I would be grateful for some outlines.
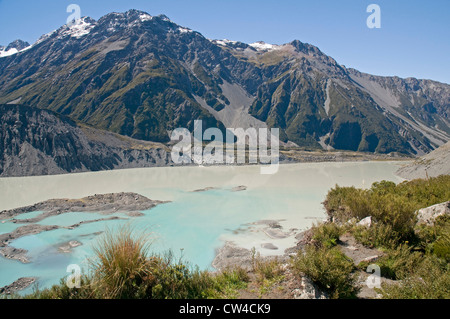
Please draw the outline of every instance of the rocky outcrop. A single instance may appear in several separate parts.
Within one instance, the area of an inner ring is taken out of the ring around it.
[[[82,245],[83,244],[77,241],[71,241],[67,243],[65,243],[59,246],[59,250],[64,253],[70,253],[72,249],[78,247]]]
[[[4,257],[5,258],[13,260],[17,260],[23,263],[28,263],[30,262],[27,255],[28,251],[23,249],[19,249],[12,247],[8,246],[0,249],[0,255]]]
[[[313,281],[307,277],[303,276],[301,280],[301,286],[293,291],[293,299],[328,299],[329,297],[315,285]]]
[[[238,192],[247,190],[247,186],[242,185],[240,186],[234,187],[232,188],[232,192]]]
[[[355,266],[359,265],[362,262],[370,262],[370,263],[375,261],[382,256],[384,256],[384,253],[378,249],[365,247],[364,245],[360,244],[356,241],[354,237],[349,234],[345,234],[340,237],[338,246],[341,251],[349,258],[354,262]]]
[[[220,270],[226,269],[234,266],[238,265],[243,268],[249,270],[253,267],[252,260],[252,253],[250,250],[237,246],[231,242],[227,242],[224,246],[219,249],[216,253],[215,259],[213,260],[212,265],[215,269]]]
[[[367,217],[361,220],[357,223],[357,225],[362,226],[370,227],[372,224],[372,217],[370,216]]]
[[[104,214],[110,214],[124,212],[135,212],[147,210],[166,202],[148,199],[144,196],[134,193],[113,193],[111,194],[98,194],[80,199],[55,199],[49,200],[32,205],[15,209],[8,210],[0,212],[0,219],[11,219],[18,215],[38,211],[44,211],[41,215],[31,219],[13,220],[13,222],[20,223],[36,223],[48,217],[70,212],[98,212]]]
[[[38,233],[54,230],[60,228],[60,226],[54,225],[47,225],[31,224],[20,227],[9,233],[3,234],[0,235],[0,247],[4,247],[6,248],[11,241],[15,240],[24,236],[33,235],[40,234]],[[12,253],[16,253],[22,255],[24,252],[24,250],[13,249],[13,250],[6,251],[5,257],[7,256],[12,259],[16,259]]]
[[[450,201],[443,203],[424,208],[417,211],[417,223],[420,224],[424,224],[428,226],[433,226],[435,221],[439,216],[448,215],[450,214]]]
[[[28,287],[33,284],[36,280],[36,278],[28,277],[24,278],[21,278],[16,281],[13,283],[7,286],[3,287],[0,288],[0,295],[10,295],[15,293]]]

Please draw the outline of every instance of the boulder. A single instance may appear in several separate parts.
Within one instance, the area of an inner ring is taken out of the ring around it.
[[[372,223],[372,217],[370,216],[368,217],[367,217],[358,222],[357,225],[363,226],[370,227]]]
[[[298,288],[293,291],[294,299],[328,299],[328,296],[317,287],[310,278],[306,277],[302,277],[301,288]]]
[[[434,221],[440,216],[446,215],[450,213],[450,201],[447,202],[443,203],[442,203],[418,210],[417,213],[418,224],[424,224],[430,226],[434,225]]]

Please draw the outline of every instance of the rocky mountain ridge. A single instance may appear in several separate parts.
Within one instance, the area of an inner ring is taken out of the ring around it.
[[[203,119],[205,127],[274,127],[279,128],[282,142],[308,148],[422,155],[442,145],[450,139],[450,85],[433,81],[373,76],[342,66],[315,46],[296,40],[284,45],[273,45],[262,42],[250,44],[227,40],[211,40],[188,28],[177,25],[164,15],[156,16],[137,10],[131,10],[124,13],[110,13],[97,21],[86,17],[71,26],[66,25],[44,36],[26,50],[0,59],[0,103],[19,103],[53,111],[94,127],[143,140],[168,143],[170,130],[184,126],[192,131],[194,120]]]

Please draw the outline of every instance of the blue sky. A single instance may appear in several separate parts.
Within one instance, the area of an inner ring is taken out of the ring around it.
[[[322,51],[336,59],[338,63],[372,74],[424,78],[450,83],[450,0],[421,1],[415,0],[317,0],[313,1],[293,0],[117,0],[68,0],[0,0],[0,44],[5,45],[18,38],[33,43],[43,34],[58,28],[65,23],[69,15],[66,11],[67,6],[72,3],[80,5],[82,15],[97,19],[110,12],[123,12],[133,8],[145,11],[152,15],[165,14],[174,22],[198,31],[208,38],[237,40],[248,43],[262,40],[269,43],[280,44],[290,42],[295,39],[318,46]],[[366,12],[366,7],[372,3],[378,4],[381,9],[381,29],[369,29],[366,24],[366,19],[371,14]]]

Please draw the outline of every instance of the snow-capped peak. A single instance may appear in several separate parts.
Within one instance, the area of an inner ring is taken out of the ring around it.
[[[249,45],[258,51],[271,51],[276,50],[281,48],[280,46],[266,43],[262,41],[260,41],[250,44]]]
[[[64,27],[68,28],[60,34],[64,36],[68,35],[72,37],[79,38],[86,35],[90,33],[91,30],[95,27],[95,23],[92,23],[92,20],[89,20],[85,18],[77,19],[74,23],[68,24]]]

